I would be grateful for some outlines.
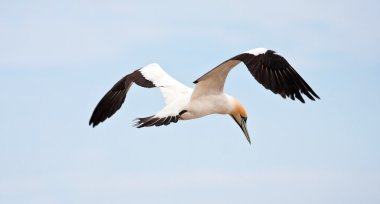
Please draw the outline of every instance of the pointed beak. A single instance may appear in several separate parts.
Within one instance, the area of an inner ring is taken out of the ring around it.
[[[240,124],[238,123],[240,127],[245,135],[245,136],[248,141],[250,145],[251,143],[250,137],[248,131],[246,127],[246,118],[244,118],[242,119]]]
[[[239,126],[242,130],[246,138],[250,145],[251,143],[250,137],[246,126],[246,124],[247,118],[245,117],[241,117],[241,122],[238,122],[238,121],[232,114],[230,115]]]

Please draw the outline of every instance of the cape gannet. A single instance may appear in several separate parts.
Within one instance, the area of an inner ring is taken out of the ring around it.
[[[179,82],[170,76],[156,63],[151,64],[136,70],[120,79],[106,94],[96,106],[88,124],[94,127],[113,115],[122,105],[130,88],[133,83],[145,88],[149,88],[158,87],[165,101],[166,106],[156,114],[148,117],[137,118],[137,123],[135,124],[137,128],[155,126],[167,125],[171,123],[175,123],[180,120],[187,120],[199,118],[211,114],[223,114],[231,116],[240,127],[249,143],[251,142],[247,128],[247,113],[242,104],[234,97],[223,92],[225,81],[229,72],[241,62],[243,62],[255,79],[267,89],[286,98],[297,99],[304,104],[303,94],[313,101],[319,97],[287,61],[284,57],[272,50],[264,48],[255,48],[233,57],[220,64],[193,82],[196,84],[194,89],[190,88]]]

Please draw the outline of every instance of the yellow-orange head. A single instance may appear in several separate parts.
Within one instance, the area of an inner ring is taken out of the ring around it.
[[[247,113],[245,109],[241,103],[235,98],[233,98],[233,109],[231,113],[231,114],[236,120],[240,120],[242,118],[247,118]]]

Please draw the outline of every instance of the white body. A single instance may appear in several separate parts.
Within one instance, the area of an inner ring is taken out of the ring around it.
[[[180,112],[182,109],[187,111],[180,116],[180,120],[187,120],[199,118],[207,115],[214,114],[229,114],[233,110],[234,106],[232,97],[226,94],[212,95],[204,96],[197,98],[191,98],[192,91],[190,93],[180,97],[180,98],[165,106],[160,112],[155,115],[158,117],[162,117],[167,116],[172,114],[170,113]]]
[[[168,75],[158,64],[153,63],[146,66],[141,69],[141,72],[145,78],[153,82],[155,86],[159,87],[162,95],[165,99],[166,106],[154,116],[159,118],[176,115],[183,110],[187,111],[181,115],[179,119],[182,120],[188,120],[198,118],[212,114],[230,114],[233,110],[235,101],[233,97],[226,94],[221,91],[216,91],[212,94],[208,94],[203,88],[209,89],[209,87],[202,86],[202,83],[197,84],[194,90],[184,85]],[[211,86],[208,83],[207,86]]]

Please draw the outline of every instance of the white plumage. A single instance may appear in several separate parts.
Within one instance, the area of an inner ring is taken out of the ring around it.
[[[161,93],[165,100],[165,104],[170,104],[172,102],[177,98],[182,96],[183,95],[188,95],[190,91],[192,93],[192,89],[179,82],[166,73],[160,66],[160,65],[156,63],[152,63],[140,69],[140,71],[143,76],[146,80],[150,81],[157,87],[159,87]]]
[[[105,96],[101,100],[96,107],[91,117],[90,122],[94,127],[113,115],[122,105],[129,89],[133,83],[146,88],[158,87],[165,101],[166,106],[157,113],[151,116],[143,118],[137,118],[136,127],[143,127],[167,125],[171,123],[175,123],[179,120],[188,120],[197,118],[212,114],[223,114],[230,115],[240,127],[244,133],[249,143],[251,143],[246,126],[247,116],[247,112],[239,101],[235,98],[223,92],[225,81],[230,71],[239,63],[243,62],[254,77],[260,83],[266,88],[277,94],[279,94],[284,98],[289,97],[294,100],[296,98],[302,102],[305,102],[301,94],[306,95],[309,99],[314,100],[319,97],[285,59],[274,51],[263,48],[255,48],[233,57],[225,61],[208,72],[195,81],[196,85],[194,89],[188,87],[173,78],[168,74],[156,63],[150,64],[127,75],[117,82]]]

